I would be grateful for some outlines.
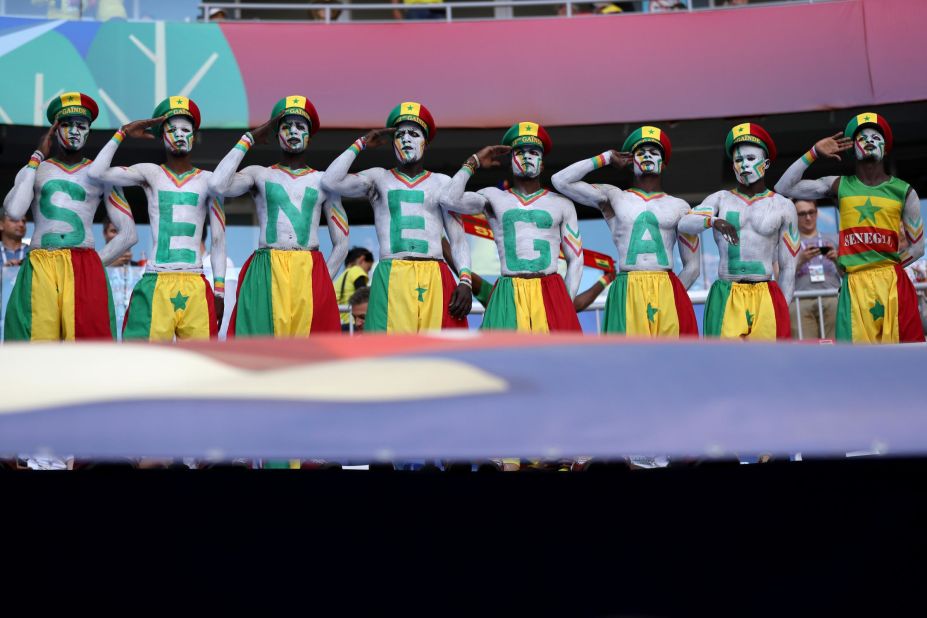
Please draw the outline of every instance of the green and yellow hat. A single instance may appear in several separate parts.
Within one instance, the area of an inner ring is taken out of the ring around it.
[[[387,128],[395,127],[402,122],[410,121],[418,124],[425,130],[427,142],[431,142],[436,134],[437,130],[434,120],[429,110],[423,105],[417,102],[408,101],[401,103],[392,109],[388,117],[386,123]]]
[[[46,115],[49,123],[53,124],[62,117],[74,115],[83,116],[88,118],[92,122],[98,117],[98,104],[89,96],[79,92],[67,92],[53,99],[47,109]]]
[[[852,139],[859,130],[868,126],[878,129],[882,134],[885,140],[885,150],[886,154],[891,150],[893,143],[893,136],[891,128],[889,124],[885,118],[878,114],[873,112],[866,112],[853,117],[847,125],[845,129],[844,136]]]
[[[642,126],[630,134],[625,141],[622,147],[622,151],[627,152],[631,152],[643,143],[653,143],[657,145],[662,149],[664,162],[668,162],[670,158],[672,149],[670,140],[667,133],[657,127],[651,126]]]
[[[183,96],[172,96],[159,103],[152,114],[152,118],[164,116],[168,118],[173,116],[182,115],[192,118],[194,130],[198,130],[200,125],[201,117],[199,109],[193,100]],[[160,131],[160,124],[150,128],[149,130],[156,133]]]
[[[761,147],[765,150],[770,161],[774,161],[777,155],[777,150],[774,142],[768,132],[759,125],[754,123],[742,123],[733,127],[729,132],[725,141],[725,151],[729,158],[732,157],[732,152],[735,145],[742,143],[749,143],[757,145]]]
[[[522,121],[509,128],[502,138],[502,144],[514,148],[525,145],[532,145],[541,146],[545,155],[549,153],[552,148],[552,141],[545,129],[540,125],[536,123],[528,121]]]
[[[296,115],[308,119],[310,126],[310,135],[314,135],[320,129],[320,124],[318,114],[312,102],[306,97],[299,95],[290,95],[278,101],[273,108],[271,115],[271,120],[282,113],[285,115]]]

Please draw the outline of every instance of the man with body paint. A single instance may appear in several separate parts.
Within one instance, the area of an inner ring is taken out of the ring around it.
[[[712,227],[719,252],[719,276],[710,289],[704,312],[704,332],[705,336],[762,340],[790,339],[789,303],[793,294],[796,260],[800,245],[796,214],[793,202],[765,188],[765,175],[776,154],[775,144],[767,132],[757,124],[744,123],[733,127],[726,137],[725,151],[732,160],[738,187],[713,193],[681,220],[679,227],[680,233],[695,234]],[[778,262],[778,282],[773,280],[773,262]]]
[[[190,160],[196,133],[200,124],[200,112],[195,102],[183,96],[172,96],[156,106],[152,119],[134,121],[118,130],[89,169],[91,177],[118,186],[142,186],[147,198],[153,246],[144,274],[132,292],[123,329],[123,338],[154,341],[215,338],[224,313],[224,280],[226,267],[225,218],[220,199],[209,192],[208,183],[211,173],[194,167]],[[150,139],[160,136],[166,152],[166,164],[141,163],[126,167],[109,167],[118,147],[126,136]],[[208,215],[211,235],[211,262],[213,266],[215,293],[203,275],[200,241]]]
[[[470,215],[485,213],[494,236],[501,265],[501,276],[494,285],[482,323],[482,329],[543,333],[554,331],[582,331],[572,301],[578,289],[583,269],[582,245],[574,204],[567,199],[542,187],[539,177],[543,169],[543,157],[551,151],[552,143],[546,129],[534,122],[518,122],[506,132],[500,146],[488,146],[468,158],[453,178],[441,198],[441,205],[446,209]],[[506,192],[491,186],[475,192],[465,192],[466,184],[478,168],[499,167],[500,159],[511,152],[512,187]],[[556,272],[561,245],[567,262],[566,281]]]
[[[918,195],[909,184],[886,173],[883,161],[892,148],[893,135],[889,124],[880,114],[868,112],[855,116],[847,125],[844,132],[818,141],[808,152],[790,166],[776,186],[776,190],[795,199],[836,198],[839,211],[839,241],[837,263],[845,273],[838,298],[836,340],[866,343],[924,342],[924,329],[919,319],[916,292],[903,269],[924,255],[924,229]],[[840,160],[839,153],[853,148],[855,155],[855,174],[851,176],[829,176],[814,180],[801,180],[803,173],[820,156]],[[907,249],[901,250],[898,233],[902,228],[908,243]]]
[[[219,164],[207,183],[212,194],[231,196],[251,193],[255,201],[259,225],[259,248],[244,264],[238,279],[237,301],[228,328],[228,336],[253,336],[304,337],[316,332],[340,332],[341,324],[332,278],[339,270],[348,248],[348,226],[347,217],[339,199],[324,192],[320,187],[322,173],[308,166],[307,151],[311,138],[319,130],[319,118],[311,100],[295,94],[277,102],[267,123],[245,134]],[[271,131],[277,131],[277,140],[282,152],[282,161],[269,167],[253,165],[235,173],[243,158],[254,143],[263,141]],[[319,249],[318,235],[320,215],[324,210],[333,247],[327,265]]]
[[[329,166],[322,180],[322,188],[328,193],[353,197],[367,197],[373,207],[374,221],[380,248],[380,260],[373,274],[365,328],[365,332],[409,333],[446,328],[465,328],[472,301],[469,248],[462,225],[439,204],[439,198],[450,178],[442,174],[434,174],[424,169],[423,158],[426,147],[435,136],[436,126],[428,108],[416,102],[403,102],[391,111],[384,129],[372,130],[353,144]],[[371,168],[356,174],[348,174],[351,164],[363,150],[391,142],[398,164],[394,169]],[[446,232],[456,264],[460,270],[460,282],[455,286],[453,276],[442,256],[442,231]]]
[[[698,336],[698,329],[693,307],[686,291],[699,276],[699,235],[677,234],[678,223],[690,210],[688,203],[662,192],[661,177],[671,155],[671,143],[667,134],[657,127],[643,126],[631,133],[622,146],[623,152],[607,151],[593,158],[580,161],[555,174],[552,179],[555,188],[575,201],[601,210],[611,231],[619,256],[619,272],[607,295],[603,332],[641,336]],[[633,164],[634,179],[631,188],[624,190],[612,185],[590,184],[582,180],[589,172],[609,164],[619,169]],[[678,278],[673,271],[674,250],[678,239],[683,268]]]
[[[70,92],[56,97],[47,108],[47,117],[52,126],[43,137],[28,163],[17,175],[12,189],[4,200],[4,210],[11,219],[22,219],[31,205],[35,224],[31,249],[18,274],[9,302],[5,320],[5,339],[12,340],[114,339],[116,335],[113,301],[104,267],[118,258],[137,241],[136,230],[131,211],[121,192],[93,178],[88,171],[91,161],[83,156],[83,149],[98,110],[97,104],[86,93]],[[117,231],[116,236],[97,253],[94,249],[92,221],[103,195],[107,214]],[[54,140],[58,143],[56,155],[50,158]]]

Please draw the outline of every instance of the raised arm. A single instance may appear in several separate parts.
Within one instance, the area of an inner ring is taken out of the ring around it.
[[[31,205],[34,197],[35,174],[38,167],[51,153],[53,137],[58,126],[55,122],[40,140],[37,148],[32,155],[28,163],[16,175],[13,186],[4,199],[3,204],[4,212],[12,219],[19,220],[23,218]]]
[[[109,219],[117,230],[116,236],[100,250],[99,255],[104,266],[108,266],[123,254],[137,242],[137,233],[133,215],[121,189],[113,187],[108,191],[105,200],[105,207]]]
[[[778,253],[778,261],[779,271],[777,277],[777,282],[782,291],[787,304],[791,302],[794,288],[797,260],[797,251],[800,246],[800,238],[798,230],[797,215],[795,210],[790,203],[786,202],[783,219],[779,232]],[[796,248],[796,253],[792,251],[791,247]]]
[[[909,246],[901,255],[903,267],[921,258],[925,252],[924,226],[921,214],[920,201],[913,188],[908,191],[902,213],[903,227]]]
[[[326,264],[330,276],[333,280],[343,264],[348,251],[349,227],[347,215],[340,200],[337,196],[328,196],[323,203],[323,211],[327,220],[329,233],[332,244],[332,249]]]
[[[837,160],[841,159],[839,153],[852,148],[852,140],[839,134],[820,140],[806,153],[789,167],[775,186],[774,190],[782,195],[794,199],[818,199],[834,196],[836,176],[829,176],[814,180],[802,180],[802,176],[811,164],[820,157],[832,158]]]
[[[363,175],[347,173],[358,155],[368,148],[373,148],[386,143],[390,140],[396,129],[390,128],[370,131],[364,136],[355,141],[351,146],[331,163],[322,179],[322,187],[327,193],[347,197],[364,197],[369,196],[373,188],[373,183],[369,178]]]
[[[146,183],[145,177],[137,166],[123,167],[111,167],[112,160],[119,146],[126,136],[130,135],[147,139],[154,138],[143,130],[151,125],[156,119],[149,119],[152,121],[136,121],[119,129],[101,150],[96,158],[87,169],[89,178],[99,185],[121,187],[142,185]]]
[[[460,213],[473,215],[482,213],[489,204],[489,200],[478,192],[465,192],[466,184],[477,169],[499,167],[501,157],[506,155],[512,150],[508,146],[488,146],[467,158],[460,170],[454,175],[439,198],[440,205],[445,209]]]
[[[602,153],[592,158],[579,161],[558,172],[552,176],[552,183],[557,191],[575,202],[588,206],[599,208],[604,210],[608,205],[607,191],[613,188],[618,189],[609,185],[594,185],[581,180],[593,170],[609,165],[619,168],[627,167],[630,159],[628,154],[611,150]]]
[[[21,169],[15,177],[13,186],[4,198],[3,207],[5,214],[12,219],[19,220],[23,218],[31,205],[34,197],[35,173],[38,166],[42,161],[41,153],[37,150],[33,154],[28,164]]]
[[[250,191],[254,185],[254,179],[252,175],[246,172],[247,168],[241,172],[236,172],[245,155],[255,142],[250,130],[244,134],[230,151],[218,164],[208,181],[208,189],[212,195],[224,197],[236,197]]]
[[[581,237],[575,208],[571,202],[564,200],[564,213],[561,224],[561,235],[563,252],[566,258],[567,268],[565,283],[571,299],[575,298],[582,276],[584,263]]]

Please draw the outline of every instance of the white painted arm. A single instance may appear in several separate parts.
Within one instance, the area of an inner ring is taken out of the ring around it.
[[[332,249],[326,264],[330,276],[333,280],[343,264],[348,251],[349,239],[349,227],[347,215],[340,200],[337,196],[328,196],[323,203],[323,211],[327,220],[329,233],[332,244]]]
[[[793,163],[782,176],[775,186],[774,191],[782,195],[794,199],[819,199],[827,197],[833,197],[833,186],[837,177],[829,176],[814,180],[802,180],[803,174],[817,158],[817,154],[813,148]]]
[[[113,224],[117,231],[116,236],[99,251],[100,258],[104,266],[107,266],[120,257],[138,241],[135,223],[129,206],[121,189],[116,187],[112,187],[104,193],[105,206],[108,218]]]
[[[442,215],[445,229],[454,262],[458,271],[461,275],[461,283],[465,280],[467,284],[471,284],[471,280],[469,276],[463,277],[464,272],[471,273],[471,258],[469,244],[466,237],[466,233],[460,221],[449,211],[442,207]]]
[[[793,255],[789,248],[789,243],[796,247],[800,246],[800,239],[798,231],[797,216],[795,209],[791,207],[785,209],[785,215],[779,231],[780,236],[778,240],[778,262],[779,270],[777,278],[777,282],[782,291],[787,304],[791,302],[793,294],[797,262],[797,254]]]
[[[920,259],[925,254],[924,227],[921,213],[920,200],[912,187],[908,192],[902,214],[903,229],[909,244],[908,248],[902,255],[902,265],[906,266]]]
[[[137,165],[126,167],[111,167],[112,160],[124,136],[123,132],[117,131],[112,138],[101,150],[97,157],[88,168],[88,176],[99,185],[111,185],[120,187],[144,185],[147,181]]]
[[[324,175],[322,181],[322,187],[327,193],[347,197],[365,197],[369,196],[373,187],[371,180],[364,175],[347,173],[359,153],[365,148],[363,140],[359,139],[331,163]]]
[[[701,245],[698,236],[689,235],[688,239],[680,239],[677,243],[683,268],[677,277],[687,290],[697,280],[700,274],[700,259]]]
[[[209,205],[209,221],[211,238],[210,247],[210,256],[213,274],[215,296],[224,297],[225,287],[226,264],[225,215],[221,198],[210,196],[207,201]]]
[[[573,204],[565,200],[564,213],[561,224],[561,230],[562,247],[567,263],[567,270],[565,278],[565,283],[571,299],[575,297],[581,281],[584,265],[582,242],[575,208]]]
[[[211,194],[223,197],[235,197],[247,193],[254,185],[254,177],[247,173],[247,168],[238,174],[237,170],[245,155],[253,144],[253,138],[248,131],[219,163],[208,181],[208,188]]]
[[[590,159],[584,159],[571,165],[552,176],[552,183],[558,192],[577,203],[601,209],[603,203],[608,204],[608,199],[606,193],[610,185],[595,185],[582,181],[585,176],[594,170],[610,163],[610,152],[607,151]]]
[[[14,185],[4,198],[3,205],[4,212],[12,219],[19,220],[23,218],[30,207],[34,197],[35,175],[38,166],[42,160],[41,152],[37,151],[32,156],[29,163],[18,172],[14,180]]]
[[[707,197],[704,201],[681,218],[677,226],[678,232],[693,235],[698,235],[705,230],[710,228],[719,211],[720,191]]]
[[[487,198],[476,192],[465,192],[466,185],[472,175],[470,168],[463,166],[451,179],[439,197],[439,202],[442,208],[464,214],[474,215],[482,213],[489,202]]]

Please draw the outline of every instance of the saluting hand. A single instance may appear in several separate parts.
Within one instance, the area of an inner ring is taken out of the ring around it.
[[[122,126],[121,129],[128,137],[146,139],[155,139],[155,135],[146,130],[157,124],[161,123],[165,120],[165,116],[161,116],[156,118],[137,120]]]
[[[837,160],[841,160],[839,153],[853,148],[853,139],[844,137],[842,133],[837,133],[832,136],[819,140],[814,146],[815,151],[819,157],[825,157]]]
[[[368,132],[363,139],[367,148],[374,148],[391,142],[393,138],[393,134],[396,132],[396,128],[392,127],[391,128],[375,129]]]
[[[50,155],[52,150],[54,137],[56,131],[59,125],[60,124],[56,121],[42,137],[39,142],[37,148],[42,154],[46,160]]]

